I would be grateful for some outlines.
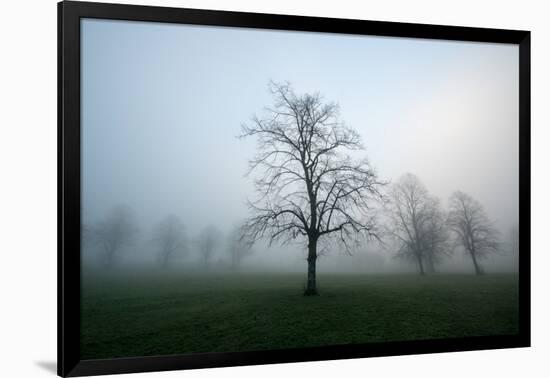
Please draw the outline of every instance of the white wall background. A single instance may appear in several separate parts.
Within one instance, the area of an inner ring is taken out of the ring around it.
[[[0,377],[45,377],[54,375],[56,355],[56,30],[56,2],[52,0],[4,1],[1,6],[0,47],[2,52],[0,75],[0,250],[2,258],[0,265]],[[549,375],[548,357],[550,353],[550,300],[548,295],[550,254],[545,237],[547,230],[545,213],[550,210],[548,166],[550,162],[550,114],[547,91],[550,86],[550,27],[545,2],[534,0],[515,1],[479,0],[444,1],[428,0],[393,0],[364,2],[348,0],[333,2],[282,0],[253,1],[249,0],[215,0],[131,1],[142,4],[363,19],[520,29],[532,30],[532,193],[533,197],[532,348],[524,349],[475,352],[277,365],[144,374],[135,377],[180,377],[201,378],[238,376],[244,378],[260,376],[270,378],[285,376],[348,377],[378,376],[467,377],[489,376],[494,377],[544,377]]]

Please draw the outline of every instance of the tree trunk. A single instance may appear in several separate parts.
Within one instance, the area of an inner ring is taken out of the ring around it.
[[[483,269],[482,271],[481,267],[477,261],[477,259],[475,253],[476,252],[470,252],[474,266],[476,275],[479,275],[483,274]]]
[[[423,264],[421,256],[419,253],[416,253],[417,260],[418,264],[419,270],[420,275],[425,275],[424,267]]]
[[[433,257],[433,252],[428,252],[426,255],[426,272],[429,273],[435,273],[435,265]]]
[[[317,240],[310,240],[308,246],[308,259],[307,257],[308,267],[307,286],[304,295],[307,296],[314,296],[318,295],[316,284],[316,265],[317,253],[316,255]]]

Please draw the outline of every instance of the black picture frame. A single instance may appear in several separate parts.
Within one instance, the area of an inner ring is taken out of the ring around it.
[[[263,364],[305,361],[345,359],[367,357],[520,347],[530,347],[530,31],[525,31],[340,19],[176,8],[65,1],[58,3],[58,375],[63,376],[76,376]],[[519,189],[520,196],[519,227],[521,253],[519,259],[519,331],[518,335],[455,338],[442,340],[426,340],[347,345],[333,345],[310,348],[245,352],[215,353],[92,360],[80,360],[80,206],[81,202],[80,165],[80,18],[128,20],[251,28],[436,39],[518,44],[519,48]]]

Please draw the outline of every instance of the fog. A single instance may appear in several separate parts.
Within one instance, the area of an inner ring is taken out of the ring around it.
[[[268,88],[269,81],[290,82],[297,93],[321,93],[324,100],[339,103],[341,120],[360,134],[365,150],[352,152],[354,157],[367,156],[381,178],[391,184],[408,171],[415,174],[446,209],[450,194],[460,189],[479,201],[501,236],[500,251],[483,262],[486,271],[515,271],[518,257],[512,252],[511,231],[518,223],[518,153],[518,51],[516,45],[343,35],[84,19],[81,28],[82,222],[84,230],[93,229],[106,220],[114,207],[125,206],[135,227],[117,255],[117,266],[155,266],[159,247],[154,242],[153,228],[172,213],[184,224],[181,253],[175,254],[171,267],[194,270],[200,267],[214,271],[231,269],[229,249],[232,231],[251,215],[245,201],[254,196],[254,174],[246,176],[249,161],[258,152],[255,139],[238,139],[242,125],[274,103]],[[415,272],[415,266],[396,257],[392,245],[371,241],[349,252],[330,247],[319,257],[319,272],[378,273]],[[299,240],[287,245],[255,243],[239,264],[238,271],[282,271],[305,272],[306,241]],[[437,267],[440,272],[471,272],[471,260],[458,249]],[[210,226],[218,230],[207,265],[201,263],[201,233]],[[83,238],[83,266],[97,267],[101,245]]]

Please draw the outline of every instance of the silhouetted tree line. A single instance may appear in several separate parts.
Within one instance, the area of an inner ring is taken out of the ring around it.
[[[176,215],[170,214],[152,227],[150,238],[146,240],[147,247],[154,255],[159,267],[168,268],[179,259],[186,257],[191,249],[195,249],[203,269],[211,266],[214,255],[220,252],[224,254],[229,266],[233,269],[239,269],[244,259],[253,253],[252,244],[243,238],[239,227],[233,229],[225,241],[222,232],[215,226],[209,225],[202,229],[194,239],[189,239],[183,221]],[[116,267],[119,256],[124,248],[136,247],[139,232],[133,212],[128,206],[119,205],[112,208],[103,220],[93,225],[82,225],[82,240],[87,244],[91,244],[97,246],[99,261],[104,268]]]

